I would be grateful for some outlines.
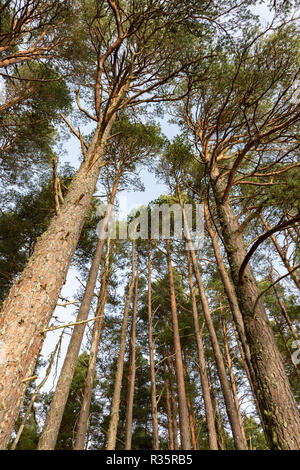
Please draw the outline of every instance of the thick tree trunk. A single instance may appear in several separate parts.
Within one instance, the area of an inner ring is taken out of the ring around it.
[[[95,316],[98,317],[94,324],[89,360],[88,368],[84,386],[84,390],[81,404],[81,408],[77,428],[75,448],[77,450],[83,450],[85,447],[85,439],[88,427],[89,414],[96,369],[97,355],[103,326],[104,310],[106,301],[109,279],[109,272],[110,268],[109,264],[110,248],[110,241],[108,238],[104,266],[101,275],[101,286]]]
[[[300,449],[300,419],[297,407],[284,367],[262,300],[256,303],[259,294],[259,290],[250,265],[246,266],[243,282],[239,283],[239,271],[246,254],[246,250],[242,234],[240,233],[238,223],[228,200],[223,200],[226,185],[217,173],[212,175],[213,188],[225,246],[241,312],[243,316],[246,334],[250,350],[252,364],[256,378],[254,385],[258,387],[257,394],[267,440],[272,449]]]
[[[120,348],[117,363],[117,367],[115,379],[114,390],[110,414],[109,430],[107,436],[107,450],[114,450],[116,445],[117,429],[119,418],[119,412],[121,391],[123,375],[123,370],[125,353],[126,341],[130,303],[132,298],[135,280],[135,239],[132,242],[132,272],[124,310],[124,313],[121,331],[120,344]]]
[[[152,324],[152,311],[151,280],[151,242],[149,239],[148,246],[148,336],[149,350],[150,368],[151,390],[151,410],[152,416],[153,438],[153,450],[159,450],[158,420],[157,404],[156,391],[156,379],[155,372],[154,351],[153,339]]]
[[[5,449],[14,427],[25,394],[26,386],[23,380],[32,375],[44,339],[43,330],[47,327],[57,303],[58,296],[65,281],[69,265],[77,244],[98,178],[106,142],[113,123],[113,118],[100,136],[98,130],[87,152],[85,160],[75,175],[58,215],[53,218],[48,229],[36,244],[34,251],[19,279],[14,284],[2,308],[0,321],[1,335],[0,339],[7,359],[0,364],[1,387],[0,392],[0,448]],[[89,163],[92,158],[94,163],[91,167]]]
[[[237,387],[233,371],[233,366],[230,351],[228,339],[228,332],[225,318],[222,318],[223,335],[224,339],[225,352],[227,364],[233,396],[236,409],[238,415],[239,423],[241,428],[244,441],[245,447],[248,447],[247,442],[245,431],[242,418],[239,401]]]
[[[75,325],[61,372],[51,403],[46,419],[42,433],[39,440],[38,450],[51,450],[55,448],[56,443],[59,430],[65,407],[68,397],[84,333],[86,325],[86,323]],[[77,317],[76,321],[81,322],[87,320],[89,313],[95,289],[105,241],[103,234],[100,234],[97,244],[89,274],[83,298]],[[116,177],[109,200],[109,205],[105,213],[103,227],[106,231],[111,211],[111,206],[114,202],[122,170],[121,166]]]
[[[181,440],[181,445],[183,450],[187,450],[191,449],[190,436],[189,423],[188,418],[186,397],[184,379],[184,374],[180,341],[179,327],[178,325],[177,310],[175,292],[173,272],[171,261],[170,241],[166,239],[167,260],[169,276],[170,295],[172,319],[173,334],[174,340],[175,362],[176,375],[178,391],[179,413],[179,420]]]
[[[190,254],[187,250],[188,263],[189,279],[189,284],[190,294],[192,302],[192,308],[194,325],[198,356],[200,377],[202,389],[205,410],[206,420],[208,430],[209,440],[209,445],[211,450],[218,450],[217,437],[215,426],[214,412],[210,394],[209,383],[206,368],[206,364],[204,350],[202,340],[202,332],[200,331],[198,315],[193,279],[192,261],[191,260]]]
[[[135,384],[136,364],[136,316],[137,312],[138,290],[138,270],[137,272],[135,280],[134,302],[133,306],[132,323],[131,329],[130,350],[129,370],[128,377],[127,401],[126,408],[126,414],[125,437],[125,450],[131,450],[132,434],[133,411],[134,393]]]

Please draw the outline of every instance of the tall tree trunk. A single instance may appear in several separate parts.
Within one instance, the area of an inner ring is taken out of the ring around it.
[[[297,365],[292,359],[292,354],[293,354],[288,344],[286,337],[284,333],[284,328],[282,323],[275,312],[274,312],[273,316],[276,324],[278,328],[279,332],[280,335],[287,353],[287,360],[294,369],[297,376],[300,381],[300,372]]]
[[[39,440],[38,450],[50,450],[55,448],[58,434],[65,407],[68,397],[76,365],[77,360],[85,330],[86,324],[82,323],[83,324],[75,325],[64,362],[51,403],[46,419],[42,433]],[[76,322],[81,322],[87,320],[89,313],[95,289],[105,241],[103,232],[99,237],[90,270],[84,294],[77,317]],[[103,231],[107,230],[109,219],[116,194],[122,170],[122,165],[121,165],[114,182],[113,188],[109,200],[109,205],[105,213],[103,225]]]
[[[119,418],[119,412],[121,391],[123,375],[123,371],[125,352],[128,323],[128,319],[130,304],[132,298],[135,281],[135,239],[132,242],[132,272],[125,305],[120,340],[120,348],[117,363],[117,367],[115,379],[114,390],[110,414],[109,430],[107,436],[107,450],[114,450],[116,445],[117,429]]]
[[[239,281],[239,271],[246,254],[243,237],[239,230],[239,226],[231,206],[228,200],[223,200],[226,185],[215,170],[212,174],[212,179],[214,194],[221,226],[222,233],[240,308],[244,321],[245,329],[250,351],[252,364],[256,377],[255,384],[258,388],[257,395],[267,439],[271,449],[300,449],[300,418],[295,399],[286,374],[281,356],[276,343],[262,300],[257,301],[259,290],[249,263],[245,270],[243,282]]]
[[[212,228],[210,216],[208,208],[206,202],[203,202],[204,211],[207,231],[209,235],[212,242],[213,248],[219,271],[230,306],[244,352],[245,357],[247,361],[248,367],[250,369],[252,369],[249,346],[247,343],[244,324],[242,316],[239,307],[234,288],[232,284],[224,263],[219,246],[217,240],[216,236]]]
[[[210,393],[209,383],[207,374],[205,357],[203,345],[202,340],[202,333],[199,326],[198,312],[197,307],[194,287],[193,282],[193,276],[192,263],[189,251],[187,251],[188,264],[189,278],[189,286],[191,299],[195,334],[196,339],[198,356],[200,377],[202,389],[205,411],[207,427],[208,428],[209,444],[211,450],[218,450],[217,437],[215,426],[214,412],[212,403]]]
[[[170,450],[174,450],[174,439],[173,428],[172,413],[170,400],[169,379],[167,378],[165,380],[166,406],[167,410],[168,434],[169,438],[169,448]],[[164,373],[166,377],[167,377],[166,364],[165,360],[163,364],[164,366]]]
[[[136,316],[137,312],[138,290],[138,278],[139,280],[138,269],[135,280],[134,302],[133,306],[132,323],[131,329],[130,350],[129,372],[128,375],[128,388],[127,395],[126,414],[125,437],[125,450],[131,450],[132,434],[133,411],[134,393],[135,384],[136,364]]]
[[[248,380],[252,393],[252,394],[257,412],[260,419],[261,425],[263,422],[263,420],[261,416],[260,411],[259,405],[256,394],[254,385],[252,379],[252,377],[249,370],[247,361],[246,361],[243,349],[240,342],[240,338],[237,331],[236,326],[234,322],[231,322],[234,331],[236,340],[238,347],[243,363],[244,367]]]
[[[191,401],[190,397],[187,397],[187,402],[188,412],[189,422],[191,433],[192,449],[194,450],[198,450],[197,439],[196,432],[195,419],[194,415]]]
[[[225,318],[222,318],[222,322],[224,342],[226,358],[229,374],[232,391],[235,405],[244,441],[245,446],[248,447],[247,442],[245,431],[242,418],[239,401],[237,387],[233,371],[233,366],[230,351],[228,339],[228,332]]]
[[[221,415],[220,414],[215,389],[215,381],[212,376],[212,372],[209,361],[208,364],[208,371],[210,383],[211,395],[212,403],[214,411],[215,422],[215,426],[217,434],[218,448],[221,450],[226,450],[226,446],[224,440],[225,433]]]
[[[172,413],[173,435],[173,444],[174,450],[178,450],[179,449],[178,440],[178,435],[177,414],[178,416],[176,401],[174,383],[174,371],[173,362],[170,358],[170,352],[168,349],[167,357],[168,357],[167,361],[170,380],[170,389],[171,399]]]
[[[235,445],[237,450],[246,450],[242,433],[229,384],[222,354],[211,316],[210,310],[200,272],[196,256],[191,239],[190,234],[180,190],[179,185],[177,186],[179,201],[182,209],[185,231],[187,239],[187,248],[189,249],[192,262],[197,283],[205,321],[209,334],[215,358],[223,394],[227,412],[231,427]]]
[[[110,255],[110,240],[108,238],[104,266],[101,275],[101,286],[95,316],[98,317],[95,321],[94,325],[87,373],[85,381],[80,413],[77,428],[75,448],[77,450],[81,450],[85,448],[85,439],[88,427],[88,423],[92,394],[94,383],[97,359],[97,355],[103,326],[104,310],[106,301],[110,272],[110,263],[109,259]]]
[[[152,311],[151,280],[151,242],[149,239],[148,244],[148,335],[149,351],[150,367],[151,389],[151,410],[152,416],[153,438],[153,450],[159,450],[158,420],[157,404],[156,391],[156,377],[155,373],[154,350],[153,340],[152,323]]]
[[[171,259],[170,240],[166,239],[167,260],[169,276],[170,295],[172,319],[173,334],[174,342],[176,375],[178,391],[179,413],[179,420],[181,440],[181,445],[183,450],[187,450],[191,449],[190,436],[189,424],[187,410],[186,394],[185,392],[184,375],[179,329],[178,323],[176,302],[174,281],[172,264],[171,263]]]
[[[296,272],[291,270],[293,269],[289,262],[289,261],[286,255],[280,246],[275,235],[274,234],[270,237],[282,261],[289,273],[297,288],[300,290],[300,280],[296,274]],[[260,218],[266,230],[270,230],[270,227],[266,221],[260,213]]]
[[[0,392],[0,448],[5,449],[11,435],[23,401],[26,387],[23,381],[32,374],[44,340],[43,330],[47,327],[57,303],[58,296],[65,281],[69,265],[77,244],[98,178],[106,143],[114,120],[114,116],[104,129],[97,130],[86,154],[86,158],[75,175],[64,201],[57,216],[53,217],[49,227],[36,244],[34,251],[19,279],[15,282],[1,310],[0,326],[1,332],[0,340],[4,346],[7,361],[0,364],[1,387]],[[90,166],[91,159],[95,163]]]

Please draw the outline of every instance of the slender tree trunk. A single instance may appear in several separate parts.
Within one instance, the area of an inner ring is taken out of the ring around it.
[[[98,317],[94,324],[87,374],[85,381],[80,413],[77,428],[75,448],[77,450],[83,450],[85,447],[85,439],[88,427],[88,423],[92,394],[94,383],[97,359],[97,355],[103,326],[104,310],[106,301],[109,279],[110,261],[109,263],[110,251],[110,240],[108,238],[104,266],[101,275],[101,286],[95,316]]]
[[[198,288],[203,311],[206,324],[209,334],[215,358],[221,385],[227,412],[231,427],[236,449],[241,450],[246,450],[242,433],[229,384],[222,354],[211,316],[210,310],[200,272],[195,252],[190,237],[189,227],[187,222],[180,190],[177,184],[179,201],[181,205],[188,248],[190,253]]]
[[[228,332],[225,318],[222,318],[222,322],[224,342],[226,358],[229,374],[232,391],[235,405],[244,441],[245,446],[248,447],[247,442],[245,431],[242,418],[239,401],[238,396],[237,387],[233,371],[233,367],[231,357],[229,345],[228,340]]]
[[[299,338],[295,329],[288,314],[287,310],[283,301],[280,296],[279,292],[276,286],[276,284],[274,284],[273,287],[277,300],[284,318],[291,333],[291,334],[295,341],[299,341]],[[274,282],[273,275],[273,268],[272,268],[270,276],[270,280],[273,285]]]
[[[174,446],[174,450],[178,450],[179,449],[178,438],[178,426],[177,421],[178,411],[177,404],[176,395],[173,378],[174,376],[174,370],[173,361],[171,361],[171,367],[172,381],[170,382],[171,388],[171,403],[172,407],[173,425]]]
[[[289,273],[297,288],[300,290],[300,280],[296,274],[296,272],[291,270],[293,269],[289,262],[289,261],[286,255],[280,246],[275,235],[274,234],[270,237],[282,261]],[[270,230],[270,227],[263,217],[264,216],[260,215],[260,218],[266,230]]]
[[[259,290],[250,265],[246,266],[243,282],[239,281],[239,271],[246,254],[246,250],[242,234],[240,233],[238,223],[228,200],[223,200],[226,184],[215,171],[212,175],[213,188],[224,241],[232,276],[244,322],[246,334],[250,350],[252,364],[256,377],[255,384],[258,388],[257,395],[267,439],[271,449],[300,449],[300,418],[295,399],[285,372],[284,365],[273,334],[262,300],[257,301]]]
[[[176,402],[174,384],[174,379],[173,381],[174,374],[174,370],[172,361],[169,359],[167,359],[170,381],[170,389],[171,399],[172,413],[173,435],[173,446],[174,450],[178,450],[179,449],[178,440],[178,434],[177,415],[178,415]],[[168,350],[167,354],[169,355],[167,357],[171,356],[170,355],[170,351]]]
[[[286,338],[284,333],[284,329],[282,323],[275,313],[274,313],[273,317],[277,326],[282,340],[287,353],[287,360],[294,369],[297,376],[300,381],[300,372],[297,365],[292,359],[292,352],[289,346]]]
[[[217,240],[216,236],[212,228],[209,211],[206,202],[203,203],[207,231],[209,235],[212,242],[213,248],[219,271],[230,306],[244,352],[245,357],[247,361],[248,367],[250,369],[252,369],[249,346],[247,342],[244,324],[236,296],[235,291],[228,274],[223,260]]]
[[[149,351],[150,367],[151,389],[151,408],[152,416],[153,438],[153,450],[159,450],[158,420],[157,404],[156,391],[156,378],[155,373],[154,352],[153,338],[152,325],[152,311],[151,280],[151,242],[149,239],[148,244],[148,335]]]
[[[243,361],[244,367],[248,380],[252,393],[252,394],[257,412],[260,419],[260,422],[263,423],[263,420],[261,416],[260,411],[259,404],[256,395],[252,379],[244,353],[243,349],[241,345],[239,336],[234,322],[232,322],[232,326],[234,331],[236,340],[241,357]]]
[[[207,424],[209,439],[209,445],[211,450],[218,450],[217,435],[215,427],[215,423],[214,412],[210,394],[210,390],[206,367],[205,355],[202,340],[202,332],[200,331],[197,307],[194,287],[193,282],[193,278],[192,263],[189,251],[187,251],[188,264],[189,276],[189,284],[190,294],[192,302],[192,308],[194,325],[198,356],[200,377],[201,383]]]
[[[166,240],[167,260],[169,276],[170,295],[172,319],[173,335],[174,339],[175,361],[176,375],[178,391],[179,411],[179,418],[181,441],[182,450],[187,450],[191,449],[189,423],[188,418],[186,397],[184,379],[184,374],[180,341],[179,327],[178,324],[176,300],[172,265],[171,260],[170,240]]]
[[[169,442],[169,448],[170,450],[174,450],[174,441],[173,428],[172,415],[170,399],[169,380],[170,379],[166,379],[165,384],[166,401],[167,415],[168,428]],[[166,377],[167,375],[166,367],[166,363],[164,360],[164,373]]]
[[[117,363],[117,367],[115,379],[114,390],[110,414],[109,430],[107,436],[107,450],[114,450],[116,445],[117,429],[119,418],[119,413],[121,390],[122,385],[123,371],[125,352],[128,321],[129,309],[134,287],[135,279],[135,239],[132,242],[132,273],[125,305],[121,333],[120,344],[120,348]]]
[[[38,450],[51,450],[55,448],[58,434],[65,407],[68,397],[84,333],[86,324],[75,325],[61,372],[51,403],[46,419],[42,433],[39,440]],[[104,233],[101,233],[98,240],[91,267],[81,305],[76,320],[78,322],[85,321],[88,317],[94,293],[105,240]],[[122,170],[121,165],[114,183],[113,188],[109,200],[109,205],[105,213],[103,225],[103,232],[107,230],[108,223],[112,207],[116,194]]]
[[[195,422],[192,406],[190,397],[187,397],[187,402],[188,412],[189,422],[191,433],[192,448],[193,450],[197,450],[198,449],[196,433]]]
[[[211,395],[212,402],[214,411],[215,423],[216,433],[217,431],[218,448],[221,450],[226,450],[226,446],[224,440],[224,436],[225,434],[221,415],[220,414],[215,389],[215,380],[213,379],[210,365],[208,362],[208,370],[210,383]]]
[[[29,260],[22,274],[11,289],[9,295],[2,308],[0,322],[1,335],[0,339],[8,361],[0,363],[1,388],[0,393],[0,448],[5,449],[11,435],[23,401],[26,387],[23,381],[32,374],[45,337],[41,332],[47,327],[57,303],[58,296],[65,281],[69,265],[77,244],[98,178],[105,146],[113,123],[114,116],[104,130],[97,130],[86,154],[86,158],[75,175],[64,201],[57,216],[53,217],[49,227],[36,244],[33,254]],[[91,159],[95,164],[90,166]]]
[[[128,386],[126,412],[125,439],[125,450],[131,450],[132,434],[133,411],[134,393],[135,384],[136,364],[136,315],[137,311],[138,291],[138,283],[139,275],[138,277],[138,270],[135,279],[135,284],[134,299],[132,319],[131,333],[130,348],[130,359],[129,363]]]

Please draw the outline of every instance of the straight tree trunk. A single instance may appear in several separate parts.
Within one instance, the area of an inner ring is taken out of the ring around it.
[[[182,450],[191,450],[190,435],[186,397],[184,379],[184,374],[182,358],[177,312],[173,271],[171,260],[170,240],[168,238],[166,242],[167,260],[169,276],[170,295],[172,319],[173,335],[174,339],[175,361],[176,375],[178,391],[179,411],[179,418],[181,441]]]
[[[218,171],[214,170],[211,175],[215,199],[231,273],[244,322],[247,339],[249,345],[252,364],[256,378],[254,385],[258,387],[257,396],[269,446],[273,449],[288,450],[300,448],[300,418],[295,399],[288,380],[280,353],[278,349],[270,323],[261,299],[257,302],[259,290],[251,267],[248,263],[244,273],[244,280],[240,282],[239,271],[246,254],[246,250],[243,237],[239,230],[239,226],[229,201],[223,200],[226,184],[219,176]]]
[[[50,406],[38,445],[38,450],[53,450],[55,447],[60,426],[71,385],[86,325],[84,322],[83,324],[75,325],[64,362]],[[81,322],[87,320],[95,290],[105,240],[102,232],[98,239],[83,298],[77,317],[76,322]],[[112,205],[115,199],[120,177],[122,172],[122,167],[121,165],[114,182],[113,188],[109,200],[109,205],[105,213],[103,225],[105,232],[107,229],[108,223],[111,212]]]
[[[166,379],[165,384],[166,401],[167,415],[168,428],[169,444],[169,448],[170,450],[174,450],[174,439],[173,430],[172,413],[170,400],[169,379]],[[164,360],[164,371],[165,377],[167,373],[166,370],[166,363]]]
[[[170,381],[170,389],[171,401],[172,413],[173,435],[173,444],[174,450],[178,450],[179,449],[178,440],[178,435],[177,414],[178,416],[176,401],[174,385],[174,379],[173,381],[174,374],[173,361],[170,360],[170,351],[168,351],[167,356],[168,357],[167,361],[169,373]]]
[[[198,356],[200,377],[202,389],[205,411],[209,440],[209,446],[211,450],[218,450],[217,437],[215,426],[214,412],[210,394],[209,380],[207,374],[205,357],[202,339],[202,332],[200,331],[198,315],[193,278],[192,262],[189,251],[187,251],[189,278],[189,286],[191,299],[195,334],[196,339]]]
[[[138,290],[138,283],[139,275],[138,277],[138,270],[135,279],[134,302],[133,306],[132,323],[131,329],[130,350],[129,372],[128,377],[128,386],[127,397],[126,414],[125,437],[125,450],[131,450],[132,434],[133,411],[134,393],[135,384],[136,364],[136,316],[137,312]]]
[[[241,312],[240,311],[235,291],[228,274],[223,260],[216,236],[212,228],[209,211],[206,203],[203,202],[204,211],[206,223],[206,228],[212,242],[213,248],[219,271],[230,306],[244,352],[245,357],[247,361],[248,367],[250,369],[252,369],[249,346],[247,343],[244,324]]]
[[[278,303],[284,318],[291,333],[291,334],[295,341],[299,341],[299,338],[290,318],[284,303],[280,296],[279,292],[277,288],[276,284],[274,284],[273,273],[273,268],[272,268],[270,276],[270,280],[273,285],[273,289],[275,293]]]
[[[149,351],[150,367],[151,389],[151,410],[152,416],[153,438],[153,450],[159,450],[158,420],[157,404],[156,391],[156,377],[155,373],[154,352],[153,338],[152,323],[152,307],[151,284],[151,242],[149,239],[148,244],[148,335]]]
[[[95,321],[94,325],[87,373],[85,381],[80,413],[77,428],[75,450],[83,450],[85,447],[85,439],[88,427],[88,423],[92,394],[94,383],[97,359],[97,355],[103,326],[104,310],[106,301],[110,272],[110,264],[109,260],[110,254],[110,240],[108,238],[104,266],[101,275],[101,284],[95,317],[99,317]]]
[[[215,358],[223,394],[227,412],[231,427],[236,450],[246,450],[241,429],[228,380],[222,353],[220,347],[211,316],[210,310],[200,272],[195,252],[191,241],[189,229],[185,213],[181,193],[177,184],[179,201],[182,209],[185,231],[187,239],[187,248],[189,249],[198,288],[205,321],[209,334]]]
[[[135,239],[132,242],[132,272],[124,310],[122,326],[121,330],[120,347],[117,363],[117,367],[115,379],[114,390],[110,414],[109,430],[107,436],[107,450],[114,450],[116,445],[117,429],[119,418],[119,412],[121,391],[123,375],[123,370],[125,353],[126,341],[130,303],[132,298],[135,281]]]
[[[106,143],[110,133],[114,118],[113,116],[105,129],[97,129],[86,155],[86,159],[81,165],[74,178],[58,214],[52,219],[49,227],[36,244],[34,251],[19,279],[15,282],[1,310],[0,324],[1,334],[0,338],[7,360],[0,364],[1,387],[0,392],[0,448],[5,449],[8,443],[21,407],[27,385],[22,381],[31,376],[33,371],[44,340],[43,330],[47,327],[57,303],[58,296],[65,281],[69,265],[77,244],[98,178]],[[92,159],[94,164],[90,165]]]
[[[228,332],[225,318],[222,318],[222,323],[224,342],[226,358],[229,374],[232,391],[235,405],[244,441],[245,446],[248,447],[247,442],[245,431],[242,418],[239,401],[238,396],[237,387],[233,371],[233,366],[230,351],[228,339]]]

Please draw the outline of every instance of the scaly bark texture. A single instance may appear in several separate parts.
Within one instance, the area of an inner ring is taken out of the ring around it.
[[[69,265],[77,244],[92,197],[99,173],[106,142],[112,125],[112,120],[101,135],[97,131],[86,155],[86,159],[81,165],[75,176],[57,216],[53,218],[48,229],[36,244],[34,251],[19,279],[15,282],[1,311],[0,324],[1,333],[0,338],[5,347],[6,362],[0,364],[1,385],[0,390],[0,448],[5,449],[10,438],[24,398],[26,386],[22,381],[32,375],[39,354],[44,340],[43,330],[47,327],[57,303],[58,296],[65,281]],[[94,158],[94,165],[90,167],[89,162],[90,158]]]
[[[53,396],[40,439],[39,438],[38,450],[53,450],[55,447],[59,430],[65,407],[68,397],[78,357],[85,330],[86,324],[82,323],[83,324],[75,325],[64,362],[56,388]],[[81,322],[87,320],[95,290],[105,239],[102,232],[98,239],[84,294],[76,321]],[[110,215],[113,202],[114,202],[122,170],[120,166],[120,170],[117,174],[109,200],[109,204],[104,217],[103,230],[106,231]]]
[[[85,447],[85,437],[87,432],[90,407],[95,376],[97,356],[103,324],[104,314],[104,310],[106,301],[109,279],[109,267],[110,245],[110,241],[108,238],[104,266],[101,275],[101,286],[95,316],[98,317],[94,324],[91,346],[89,357],[89,361],[87,373],[85,381],[80,413],[78,421],[75,446],[75,450],[83,450]]]
[[[109,430],[107,436],[107,450],[114,450],[116,445],[117,429],[119,418],[119,413],[121,390],[122,385],[123,371],[125,352],[127,331],[128,323],[129,309],[134,287],[135,279],[135,239],[132,242],[132,272],[127,296],[124,311],[122,326],[121,330],[120,347],[117,363],[117,367],[115,379],[114,390],[110,414]]]
[[[300,449],[300,419],[297,407],[272,330],[262,300],[256,301],[259,295],[259,290],[249,262],[246,268],[243,282],[239,283],[239,270],[246,255],[246,250],[242,234],[240,233],[237,221],[228,199],[224,200],[225,184],[216,171],[212,176],[213,189],[223,237],[233,280],[241,312],[243,316],[246,334],[251,356],[251,361],[256,377],[255,385],[258,386],[258,400],[268,442],[271,449]]]
[[[149,350],[150,368],[151,390],[151,412],[152,416],[153,438],[153,450],[159,450],[158,418],[157,406],[156,389],[156,380],[155,371],[154,352],[153,337],[152,326],[152,306],[151,283],[151,242],[149,239],[148,246],[148,338]]]
[[[174,340],[175,362],[176,375],[178,391],[179,413],[179,420],[181,440],[181,445],[183,450],[190,450],[191,448],[189,424],[187,409],[187,405],[184,380],[184,373],[180,340],[176,301],[174,281],[172,264],[171,263],[171,257],[170,240],[166,240],[167,260],[169,276],[170,294],[173,334]]]

